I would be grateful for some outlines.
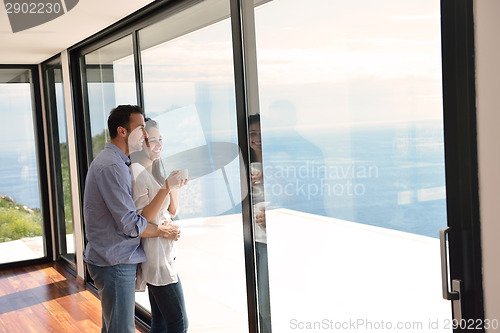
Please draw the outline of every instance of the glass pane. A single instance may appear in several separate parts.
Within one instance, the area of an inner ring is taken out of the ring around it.
[[[0,154],[2,158],[0,165],[0,263],[5,263],[44,257],[46,252],[43,237],[43,222],[40,209],[40,198],[37,153],[35,137],[34,116],[32,97],[31,74],[29,70],[23,69],[0,69],[0,114],[3,119],[0,134]]]
[[[445,187],[442,116],[440,32],[440,4],[439,0],[409,1],[384,0],[380,1],[282,0],[270,2],[255,9],[260,103],[261,108],[257,131],[261,131],[261,142],[253,148],[262,159],[264,197],[259,209],[265,206],[265,223],[256,223],[256,231],[264,235],[256,241],[268,252],[269,272],[269,297],[261,300],[261,307],[270,301],[271,323],[264,319],[264,330],[279,332],[317,327],[351,331],[350,322],[355,322],[359,331],[375,331],[384,322],[388,325],[403,325],[399,331],[429,330],[430,321],[440,320],[439,331],[444,331],[444,320],[451,318],[450,304],[442,299],[441,291],[438,230],[447,225]],[[263,316],[269,315],[264,307]]]
[[[175,222],[181,227],[182,233],[178,244],[177,268],[184,290],[190,332],[243,332],[248,330],[246,300],[240,180],[236,125],[231,33],[229,14],[229,1],[206,1],[140,31],[141,53],[146,114],[158,122],[163,141],[160,159],[166,176],[173,170],[188,169],[190,182],[179,191],[179,209]],[[150,309],[147,293],[136,293],[136,300],[145,308]]]
[[[93,156],[96,156],[103,148],[105,143],[109,141],[109,136],[107,132],[107,119],[110,111],[118,105],[123,104],[137,105],[132,36],[130,35],[98,49],[84,56],[85,67],[84,70],[86,77],[88,105],[90,117],[92,141],[92,148]]]
[[[67,139],[66,119],[63,90],[62,71],[60,59],[47,66],[46,73],[48,87],[47,92],[48,104],[51,116],[53,117],[53,129],[52,133],[58,145],[54,149],[55,170],[56,194],[57,219],[59,236],[59,252],[61,256],[73,263],[75,262],[74,241],[73,212],[71,198],[71,189],[69,169],[69,155]]]

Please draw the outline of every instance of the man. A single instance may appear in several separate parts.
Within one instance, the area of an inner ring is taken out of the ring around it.
[[[120,105],[111,111],[108,120],[108,128],[111,139],[90,166],[86,179],[83,208],[86,236],[88,241],[84,255],[90,275],[94,281],[101,299],[102,313],[102,332],[113,333],[135,332],[134,310],[135,306],[135,278],[138,264],[147,260],[140,242],[140,237],[162,237],[177,241],[180,232],[177,226],[169,224],[159,226],[147,222],[153,220],[157,214],[162,202],[168,195],[171,189],[180,186],[181,178],[167,181],[157,196],[158,202],[143,210],[142,215],[138,215],[131,194],[131,178],[129,153],[142,149],[142,144],[147,137],[142,109],[138,106]]]

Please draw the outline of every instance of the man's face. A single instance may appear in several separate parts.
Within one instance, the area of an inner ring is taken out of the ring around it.
[[[135,113],[131,113],[130,118],[129,127],[130,131],[128,134],[127,140],[129,149],[129,153],[142,150],[142,144],[145,138],[147,138],[147,134],[144,128],[145,125],[144,118],[141,114]]]

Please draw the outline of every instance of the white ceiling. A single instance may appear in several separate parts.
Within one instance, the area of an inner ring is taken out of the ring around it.
[[[152,2],[154,0],[80,0],[74,8],[65,14],[53,20],[30,29],[18,32],[13,34],[4,5],[0,6],[0,64],[38,64],[57,54],[73,45],[98,32]]]

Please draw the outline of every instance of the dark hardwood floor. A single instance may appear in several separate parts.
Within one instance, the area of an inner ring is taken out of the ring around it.
[[[0,333],[27,332],[34,332],[38,333],[47,332],[100,332],[101,322],[101,309],[99,299],[83,285],[76,283],[76,278],[59,265],[55,263],[47,264],[0,271]],[[136,333],[143,331],[136,329]]]

